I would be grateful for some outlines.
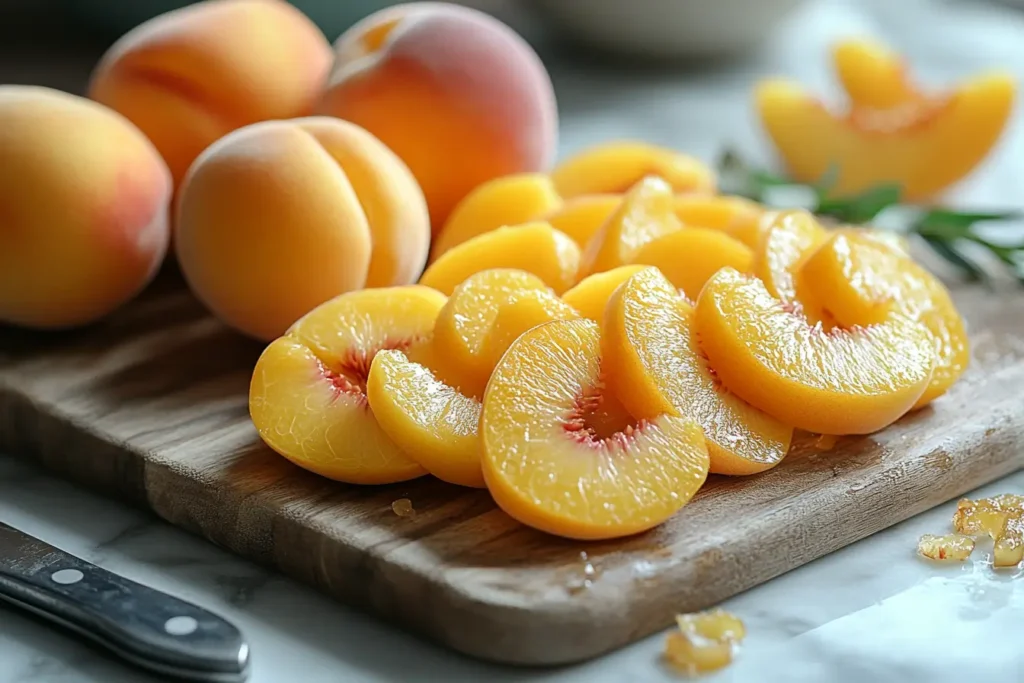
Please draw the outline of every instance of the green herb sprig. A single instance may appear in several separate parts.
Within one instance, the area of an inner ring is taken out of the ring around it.
[[[987,280],[989,276],[965,247],[973,243],[990,254],[1004,266],[1011,275],[1024,285],[1024,239],[1006,244],[994,242],[977,231],[978,224],[1019,220],[1024,217],[1020,211],[960,211],[938,207],[913,207],[901,203],[902,191],[898,184],[884,183],[853,195],[837,196],[832,193],[838,173],[833,168],[816,184],[806,185],[750,165],[734,152],[726,151],[719,160],[718,169],[723,193],[742,196],[763,203],[768,196],[782,188],[800,188],[808,196],[810,205],[804,207],[816,214],[847,225],[860,226],[871,222],[887,209],[899,207],[908,209],[906,218],[895,228],[901,233],[918,236],[939,256],[971,280]]]

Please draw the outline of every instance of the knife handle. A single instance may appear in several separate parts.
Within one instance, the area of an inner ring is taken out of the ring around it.
[[[205,609],[119,576],[53,547],[42,562],[25,562],[0,568],[0,598],[17,605],[84,635],[129,661],[154,672],[188,680],[233,683],[247,679],[249,649],[241,633],[234,625]]]

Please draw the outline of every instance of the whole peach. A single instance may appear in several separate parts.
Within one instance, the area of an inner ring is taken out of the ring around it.
[[[319,97],[333,57],[327,39],[305,15],[284,0],[206,0],[155,17],[127,33],[108,50],[93,73],[88,95],[127,116],[150,138],[167,161],[177,185],[200,152],[228,132],[258,121],[309,115]]]
[[[408,164],[427,197],[434,230],[438,232],[455,204],[481,183],[507,174],[546,171],[553,161],[557,139],[557,108],[551,80],[539,57],[523,39],[505,24],[479,11],[445,3],[419,2],[399,5],[373,14],[344,33],[336,43],[336,61],[319,111],[357,123],[376,135]]]
[[[350,290],[414,283],[423,269],[429,248],[430,228],[425,198],[410,171],[399,158],[371,134],[352,123],[329,117],[309,117],[284,121],[261,122],[234,131],[204,151],[190,169],[181,186],[176,213],[175,248],[181,270],[198,298],[227,324],[248,335],[267,341],[281,335],[301,316],[327,300]]]
[[[124,117],[92,101],[48,88],[0,85],[0,321],[35,328],[67,328],[93,322],[128,301],[152,279],[166,252],[169,238],[168,211],[172,188],[169,171],[152,144]]]

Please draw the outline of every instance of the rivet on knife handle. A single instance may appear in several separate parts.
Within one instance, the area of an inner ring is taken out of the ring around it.
[[[0,598],[61,624],[99,643],[134,664],[162,674],[189,680],[235,683],[247,679],[249,649],[240,631],[226,620],[200,607],[111,573],[0,523]]]

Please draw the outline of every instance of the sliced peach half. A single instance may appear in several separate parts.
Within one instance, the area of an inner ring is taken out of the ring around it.
[[[892,318],[864,328],[821,330],[771,295],[760,280],[725,267],[707,282],[697,302],[695,320],[700,346],[723,385],[754,406],[781,421],[807,431],[825,434],[865,434],[880,430],[905,414],[923,394],[931,379],[934,357],[931,336],[920,324],[905,318]]]
[[[260,436],[269,447],[298,466],[331,479],[356,484],[383,484],[408,480],[424,475],[427,471],[407,456],[382,430],[366,398],[366,379],[375,354],[382,349],[399,349],[415,345],[428,336],[446,297],[429,288],[414,285],[361,290],[343,294],[313,309],[265,349],[255,366],[249,392],[249,413]]]
[[[683,226],[674,213],[674,196],[668,183],[660,177],[650,176],[644,178],[626,193],[621,203],[597,233],[592,237],[583,254],[580,272],[584,275],[605,271],[631,262],[641,247],[660,236],[679,230]]]
[[[901,56],[883,44],[868,39],[841,40],[832,47],[832,58],[838,79],[854,107],[863,107],[873,109],[890,109],[918,103],[922,95],[911,81],[906,63]]]
[[[480,429],[483,442],[483,467],[486,484],[497,504],[514,519],[545,532],[574,539],[607,539],[639,533],[661,524],[683,507],[706,480],[709,460],[700,427],[687,417],[663,415],[609,432],[598,432],[587,418],[604,395],[599,326],[591,320],[554,321],[534,328],[517,339],[496,367],[484,398]]]
[[[559,208],[545,218],[554,228],[563,232],[573,239],[582,249],[610,217],[622,202],[622,194],[597,194],[593,195],[583,195],[567,201]]]
[[[901,185],[904,199],[918,202],[935,195],[970,173],[988,154],[1002,135],[1012,110],[1015,93],[1014,79],[1008,74],[994,73],[979,76],[938,96],[925,98],[918,104],[878,110],[854,106],[847,115],[834,113],[795,83],[773,80],[762,83],[756,90],[756,102],[762,123],[792,176],[798,182],[815,183],[834,167],[838,173],[832,191],[838,195],[856,193],[885,182]]]
[[[666,278],[690,300],[695,300],[707,279],[722,267],[732,267],[741,272],[751,272],[754,255],[750,248],[722,231],[703,228],[685,228],[679,231],[662,236],[650,242],[640,249],[632,263],[656,266]]]
[[[663,178],[676,193],[712,193],[717,183],[714,174],[701,160],[673,150],[643,142],[626,140],[608,142],[584,150],[558,164],[551,175],[560,195],[565,198],[594,194],[623,194],[645,177],[653,175]]]
[[[428,367],[412,361],[400,350],[383,350],[374,355],[366,385],[366,393],[370,407],[381,428],[396,445],[431,474],[444,481],[465,487],[483,488],[484,484],[480,461],[480,442],[478,428],[481,406],[478,400],[461,394],[458,390],[438,379]]]
[[[445,294],[451,294],[458,285],[474,274],[488,269],[501,268],[521,269],[535,274],[558,293],[564,292],[575,283],[581,257],[579,248],[573,240],[545,222],[533,222],[517,226],[502,227],[467,240],[448,250],[429,266],[420,279],[420,284],[434,288]]]
[[[788,452],[793,432],[792,428],[747,403],[722,385],[698,345],[693,322],[693,309],[676,291],[674,285],[655,268],[649,267],[633,275],[613,293],[607,309],[602,346],[614,390],[631,415],[647,419],[665,413],[687,416],[697,421],[703,429],[710,457],[710,472],[719,474],[746,475],[766,470],[778,464]]]
[[[444,356],[444,366],[449,373],[449,382],[467,396],[481,398],[496,362],[518,335],[537,324],[567,317],[577,317],[575,310],[565,303],[538,277],[525,271],[513,269],[490,269],[474,274],[457,286],[437,316],[432,344],[436,354]]]
[[[826,329],[834,324],[827,314],[813,288],[813,283],[804,281],[799,276],[801,266],[811,253],[827,239],[829,233],[810,212],[802,210],[773,212],[764,226],[760,241],[755,251],[752,269],[754,274],[762,280],[769,294],[779,299],[788,306],[798,307],[811,324],[821,322]]]
[[[684,226],[706,228],[723,231],[751,248],[756,248],[760,233],[758,226],[764,211],[762,206],[746,198],[726,195],[678,195],[675,199],[675,213]]]
[[[606,306],[613,292],[632,275],[646,267],[642,265],[626,265],[590,275],[583,279],[574,287],[562,295],[563,301],[573,307],[581,316],[593,320],[602,326],[604,318]]]
[[[880,323],[892,316],[904,317],[922,326],[931,334],[935,357],[935,365],[930,384],[914,407],[921,407],[945,393],[966,369],[970,357],[969,342],[963,320],[944,285],[934,275],[905,255],[868,237],[847,231],[834,234],[805,261],[800,274],[808,281],[814,282],[817,293],[826,304],[831,316],[844,327],[865,326]]]
[[[432,248],[430,260],[433,261],[451,248],[472,238],[500,227],[523,224],[540,218],[560,207],[562,202],[549,176],[539,173],[524,173],[503,176],[484,183],[473,190],[457,204],[446,221]]]

